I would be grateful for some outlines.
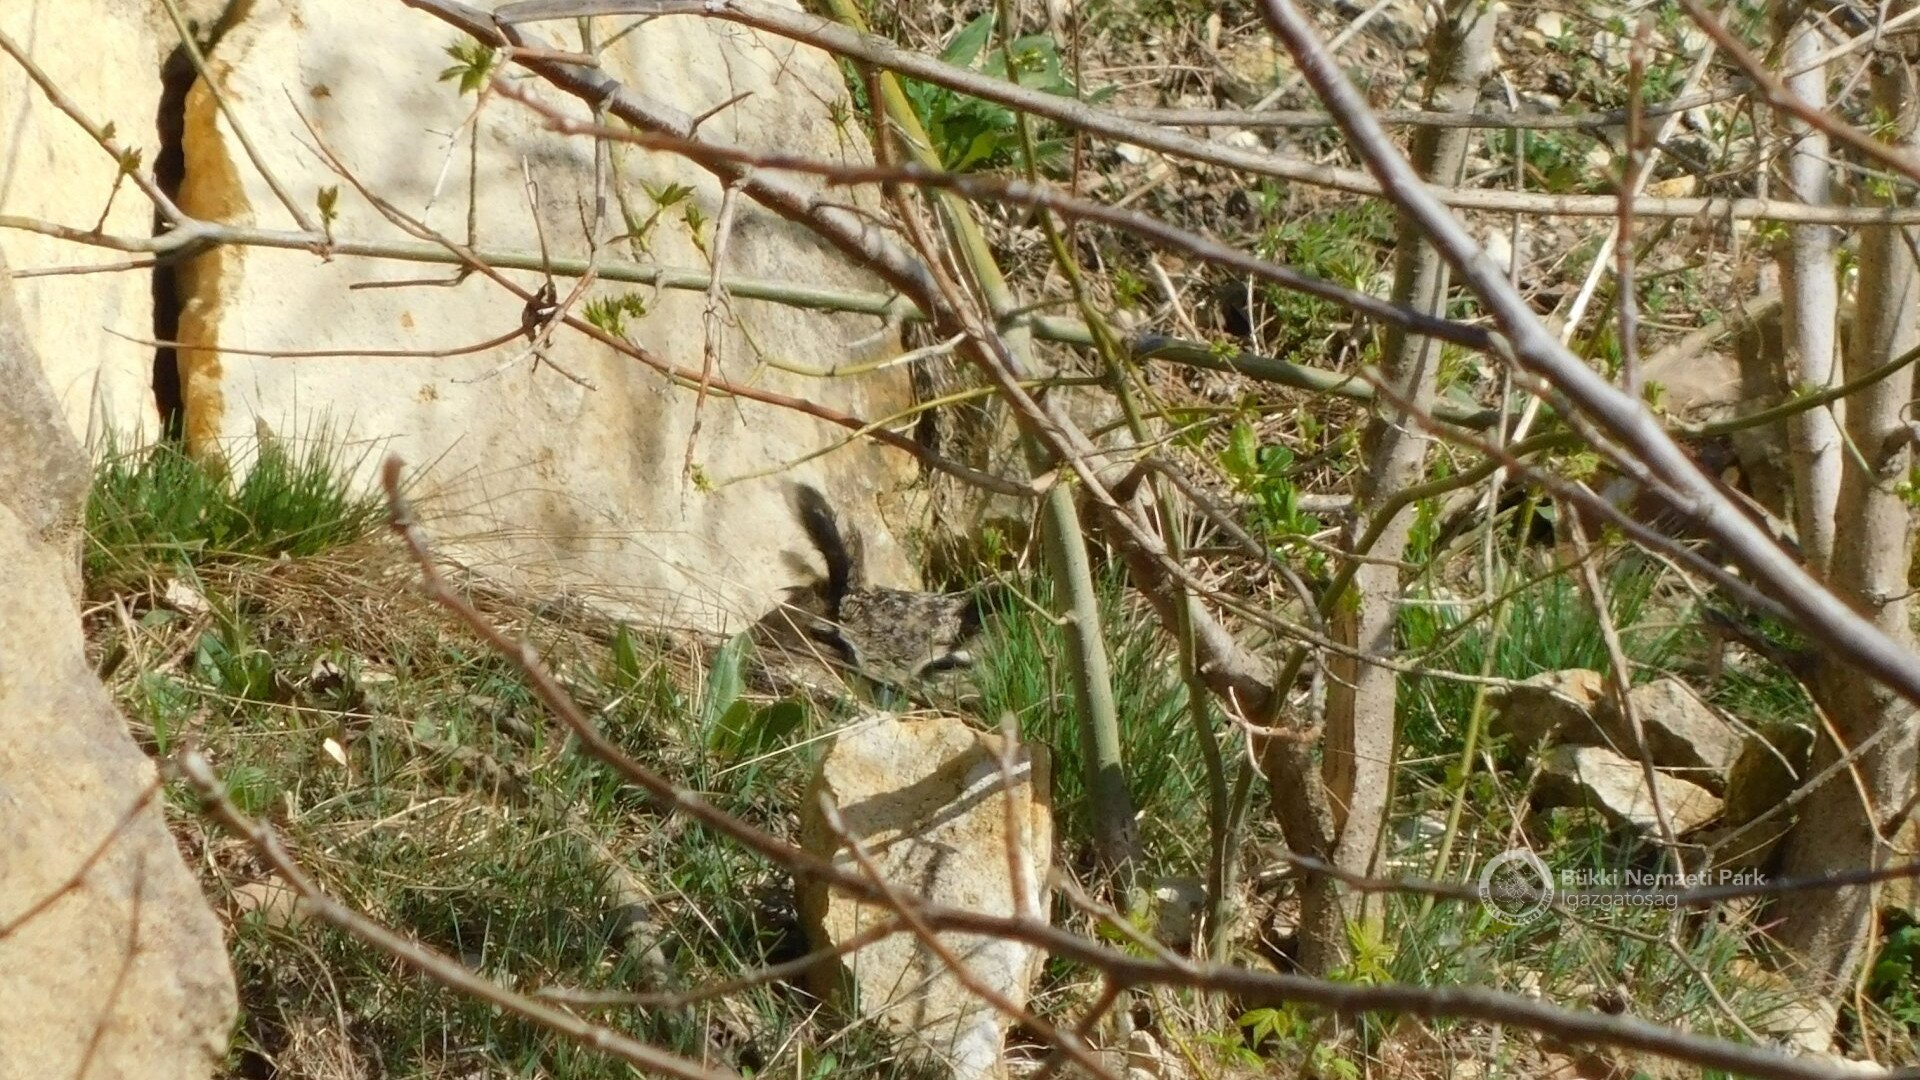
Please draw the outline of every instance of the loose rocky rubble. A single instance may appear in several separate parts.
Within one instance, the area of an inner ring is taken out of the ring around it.
[[[1706,702],[1680,678],[1664,677],[1631,689],[1624,712],[1599,671],[1572,669],[1540,674],[1500,696],[1492,731],[1506,737],[1509,750],[1520,755],[1538,755],[1541,768],[1533,799],[1543,807],[1591,807],[1612,823],[1651,836],[1662,835],[1654,794],[1676,836],[1697,834],[1710,848],[1730,840],[1715,854],[1729,865],[1759,866],[1789,821],[1783,814],[1754,827],[1755,820],[1781,803],[1805,777],[1813,733],[1793,724],[1773,725],[1759,732]],[[1648,768],[1642,764],[1642,739],[1646,761],[1653,767],[1653,793],[1648,790]]]

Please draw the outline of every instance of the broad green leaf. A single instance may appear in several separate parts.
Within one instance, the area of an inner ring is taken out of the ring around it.
[[[986,45],[994,24],[994,14],[990,11],[971,21],[954,39],[942,53],[941,58],[946,63],[963,67],[971,66]]]

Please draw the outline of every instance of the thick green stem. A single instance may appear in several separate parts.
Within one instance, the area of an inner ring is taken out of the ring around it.
[[[1133,805],[1124,770],[1117,712],[1095,588],[1078,511],[1070,488],[1056,483],[1042,503],[1043,550],[1055,585],[1056,603],[1069,644],[1068,659],[1080,722],[1085,770],[1098,857],[1110,871],[1121,872],[1134,864],[1137,844]],[[1030,318],[1007,284],[966,201],[949,191],[938,191],[933,196],[962,261],[986,303],[1009,353],[1023,370],[1012,373],[1022,379],[1041,369],[1033,357]],[[924,167],[939,168],[928,137],[895,75],[882,72],[877,77],[882,107],[909,153]],[[864,20],[852,0],[831,0],[834,16],[848,26],[865,33]],[[1037,476],[1055,466],[1037,440],[1029,436],[1024,442],[1030,466]]]

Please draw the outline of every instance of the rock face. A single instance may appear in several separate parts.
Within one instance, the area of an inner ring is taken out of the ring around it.
[[[1782,805],[1809,775],[1809,766],[1814,737],[1810,728],[1790,723],[1778,723],[1746,736],[1739,753],[1727,774],[1723,795],[1724,806],[1719,825],[1701,838],[1713,858],[1714,871],[1765,868],[1798,818],[1791,809],[1760,822],[1758,818]],[[1893,882],[1884,887],[1883,897],[1893,897],[1904,883]]]
[[[110,433],[137,440],[154,435],[158,421],[151,390],[155,350],[109,333],[150,337],[154,330],[152,285],[145,271],[17,278],[12,287],[28,340],[39,356],[56,400],[74,436],[93,445]],[[162,94],[161,61],[174,40],[157,0],[12,0],[0,5],[0,31],[25,51],[50,80],[97,126],[112,125],[118,145],[141,154],[142,168],[151,168],[159,150],[155,122]],[[0,213],[76,230],[139,238],[152,234],[154,207],[128,182],[115,189],[118,164],[73,121],[56,108],[13,58],[0,54]],[[131,255],[23,230],[0,229],[0,256],[18,272],[125,263]]]
[[[428,471],[418,490],[437,506],[435,530],[456,557],[523,591],[571,591],[615,614],[704,629],[738,628],[763,612],[777,590],[803,581],[807,548],[772,472],[847,439],[850,432],[789,410],[710,394],[696,411],[696,391],[563,326],[538,364],[520,330],[525,302],[482,273],[450,286],[453,267],[286,250],[224,248],[196,258],[183,274],[182,361],[189,443],[206,451],[252,436],[261,422],[285,439],[322,432],[365,448],[368,475],[388,449]],[[462,35],[431,16],[393,4],[345,4],[329,0],[257,0],[222,40],[212,63],[238,120],[293,201],[315,219],[321,191],[338,188],[334,237],[445,250],[394,225],[314,152],[318,145],[397,211],[465,244],[470,205],[480,226],[474,247],[540,265],[536,211],[552,258],[584,260],[595,199],[593,141],[554,133],[525,105],[495,97],[482,106],[440,76]],[[598,20],[602,33],[624,32],[600,57],[603,70],[632,89],[704,120],[700,138],[826,160],[865,161],[858,132],[833,126],[828,106],[845,96],[840,74],[826,55],[693,16],[641,20]],[[709,318],[707,293],[602,281],[573,308],[628,297],[623,333],[654,357],[698,378],[712,355],[711,373],[877,421],[907,406],[912,388],[903,366],[845,379],[809,376],[894,351],[875,318],[804,310],[740,296],[722,297]],[[875,291],[878,283],[834,251],[742,196],[725,216],[721,188],[708,173],[673,155],[613,146],[601,259],[703,273],[720,256],[722,277],[769,279],[815,288]],[[277,230],[295,227],[203,85],[187,101],[183,204],[198,217]],[[913,576],[884,523],[903,518],[894,494],[914,476],[908,458],[861,440],[784,474],[816,483],[836,506],[863,523],[876,580],[910,587]],[[508,334],[513,340],[484,350],[434,358],[351,355],[354,351],[460,349]],[[585,106],[539,82],[514,83],[564,113],[589,121]],[[556,48],[580,48],[573,19],[537,26]],[[301,358],[245,355],[215,350],[346,350],[350,355]],[[545,280],[536,268],[500,272],[532,292]],[[416,284],[372,289],[351,286],[401,278]]]
[[[206,1078],[224,1053],[236,996],[219,927],[166,829],[157,796],[131,815],[155,781],[155,770],[136,747],[85,657],[76,595],[78,531],[88,476],[87,462],[21,331],[20,314],[6,294],[4,263],[0,263],[0,447],[0,540],[0,718],[0,927],[22,924],[0,943],[0,1076]],[[89,869],[85,863],[96,849],[105,852]]]
[[[1604,747],[1563,745],[1551,748],[1543,757],[1540,793],[1550,804],[1572,806],[1589,805],[1601,811],[1613,824],[1630,826],[1655,837],[1661,833],[1642,765]],[[1689,833],[1720,813],[1721,801],[1704,788],[1671,776],[1655,773],[1655,781],[1661,805],[1676,834]]]
[[[885,716],[856,725],[835,737],[802,809],[803,840],[807,849],[860,873],[860,862],[820,808],[823,799],[838,809],[847,836],[857,841],[892,886],[935,902],[1000,915],[1016,914],[1016,889],[1026,892],[1026,910],[1046,917],[1044,890],[1050,865],[1051,831],[1047,758],[1043,749],[1022,747],[1013,763],[1013,789],[1007,792],[1001,759],[1001,737],[976,732],[952,717],[906,720]],[[823,982],[822,993],[853,992],[856,1009],[945,1062],[957,1078],[999,1075],[1007,1021],[967,990],[937,956],[910,933],[900,933],[853,954]],[[979,980],[1021,1006],[1045,956],[1033,946],[950,932],[940,940]],[[817,947],[837,943],[892,917],[889,910],[810,883],[800,896],[802,912]],[[1010,873],[1009,824],[1024,858],[1018,881]]]

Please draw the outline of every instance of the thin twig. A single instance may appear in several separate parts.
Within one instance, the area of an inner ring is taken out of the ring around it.
[[[178,225],[186,220],[186,215],[152,178],[137,167],[135,152],[122,146],[111,131],[96,125],[12,37],[0,29],[0,50],[12,57],[52,104],[76,124],[118,164],[121,169],[152,202],[162,217],[171,224]],[[77,236],[89,235],[75,230]]]
[[[175,760],[181,776],[199,793],[207,812],[235,837],[244,840],[293,891],[311,915],[334,926],[452,990],[487,1003],[645,1071],[688,1080],[737,1080],[734,1074],[679,1057],[488,980],[454,960],[343,905],[318,887],[288,854],[274,830],[243,815],[227,796],[224,787],[203,756],[191,750]]]
[[[319,231],[316,223],[279,180],[249,136],[245,126],[233,109],[186,22],[179,11],[176,0],[160,0],[173,23],[200,84],[206,88],[250,162],[275,196],[302,230],[309,232]]]
[[[495,16],[508,26],[541,20],[610,14],[694,15],[727,20],[814,46],[828,52],[1093,133],[1175,156],[1240,172],[1365,196],[1383,195],[1381,184],[1359,170],[1337,168],[1269,151],[1245,149],[1130,120],[1083,101],[1028,88],[950,64],[802,12],[755,0],[536,0],[502,6]],[[1612,218],[1619,208],[1615,196],[1567,196],[1493,190],[1430,187],[1424,189],[1443,204],[1457,209]],[[1797,215],[1816,209],[1756,199],[1646,199],[1635,206],[1641,217],[1737,217]],[[403,0],[413,6],[448,12],[464,7],[455,0]]]
[[[1767,69],[1763,61],[1734,36],[1719,19],[1698,0],[1678,0],[1680,5],[1700,28],[1719,45],[1752,81],[1763,100],[1774,109],[1789,114],[1871,159],[1915,181],[1920,181],[1920,157],[1905,149],[1884,142],[1840,119],[1828,110],[1811,104],[1792,91],[1784,80]]]
[[[81,861],[72,874],[53,890],[45,894],[17,915],[0,924],[0,942],[9,937],[72,892],[79,888],[87,876],[149,805],[160,789],[160,779],[156,776],[142,790],[133,802],[96,846]]]
[[[1912,702],[1920,703],[1920,657],[1894,641],[1813,577],[1774,538],[1738,508],[1660,426],[1643,404],[1622,393],[1560,345],[1456,218],[1423,186],[1368,110],[1364,100],[1320,44],[1311,24],[1290,0],[1264,0],[1268,20],[1329,108],[1339,116],[1350,143],[1377,173],[1396,204],[1419,223],[1496,319],[1502,332],[1500,354],[1514,366],[1549,382],[1620,445],[1609,457],[1669,488],[1676,506],[1753,578],[1764,585],[1805,631]]]

